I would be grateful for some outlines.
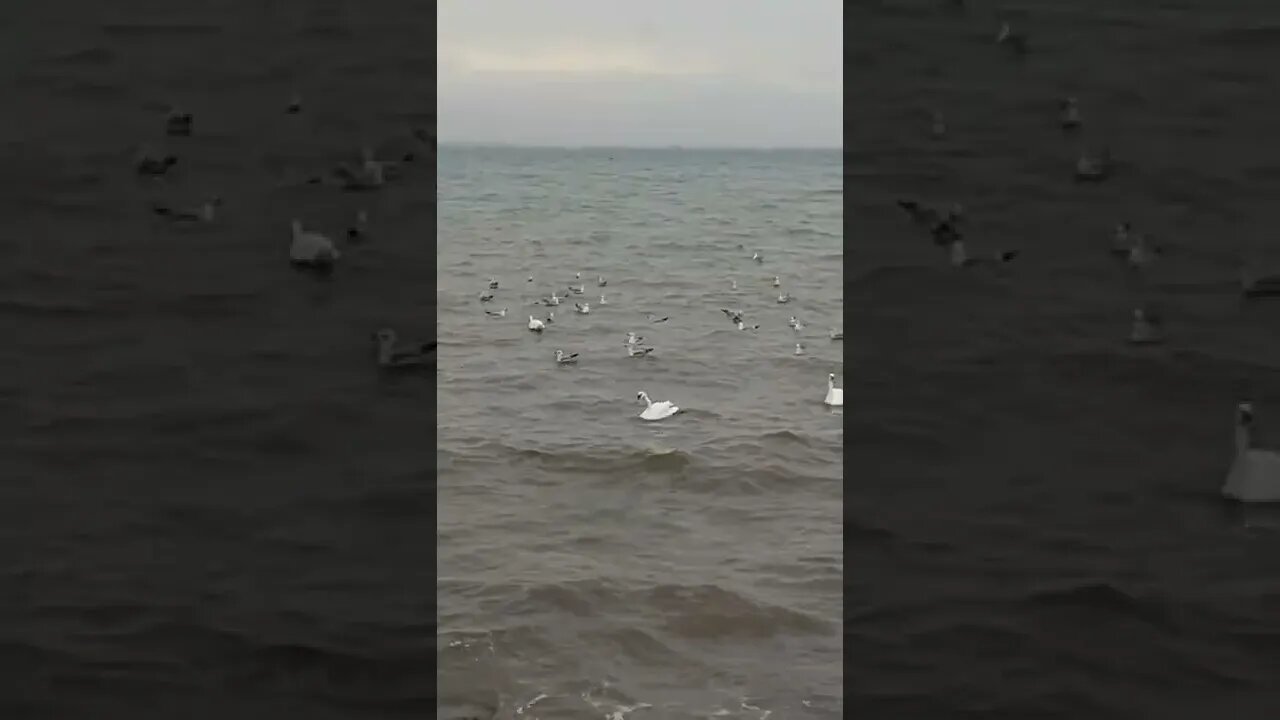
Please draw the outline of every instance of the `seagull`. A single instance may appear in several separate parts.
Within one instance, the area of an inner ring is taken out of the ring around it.
[[[1155,252],[1147,245],[1145,236],[1139,233],[1134,239],[1133,244],[1129,250],[1127,256],[1127,263],[1131,268],[1138,269],[1148,266],[1155,257]]]
[[[735,279],[731,279],[730,282],[730,289],[732,290],[736,290],[739,288]]]
[[[597,283],[599,287],[603,287],[607,285],[607,280],[602,276],[598,276]]]
[[[549,310],[548,316],[544,322],[547,324],[554,324],[554,312]]]
[[[1163,342],[1164,338],[1161,329],[1161,324],[1158,318],[1149,317],[1143,308],[1133,310],[1132,326],[1129,341],[1133,344],[1157,344]]]
[[[1091,181],[1101,181],[1106,179],[1110,176],[1113,165],[1109,149],[1104,148],[1098,156],[1081,156],[1077,161],[1075,169],[1075,179],[1080,182]]]
[[[642,391],[637,394],[637,399],[642,401],[646,404],[646,408],[640,415],[641,419],[649,421],[657,421],[671,416],[679,412],[679,407],[668,401],[652,402],[645,392]]]
[[[1246,267],[1242,266],[1240,272],[1241,293],[1244,298],[1251,299],[1270,297],[1280,297],[1280,275],[1269,275],[1252,279]]]
[[[491,289],[498,289],[499,283],[497,279],[491,277],[487,286]]]
[[[803,344],[797,343],[795,346],[794,355],[799,356],[804,354]]]
[[[545,324],[541,321],[536,319],[531,315],[529,317],[528,330],[541,333],[545,328]]]
[[[188,112],[184,113],[173,109],[167,118],[166,123],[166,134],[170,136],[190,136],[192,132],[193,120],[193,115]]]
[[[562,350],[556,349],[554,353],[557,364],[562,365],[575,364],[577,363],[578,353],[574,353],[569,355],[565,355]]]
[[[1126,220],[1117,224],[1113,236],[1111,248],[1111,254],[1119,256],[1127,256],[1130,252],[1133,246],[1131,235],[1132,228],[1131,223]]]
[[[828,390],[824,400],[825,404],[835,407],[843,407],[843,389],[835,387],[835,375],[831,372],[828,379]]]
[[[581,280],[581,273],[579,272],[575,272],[575,280]]]
[[[366,211],[362,209],[357,212],[354,224],[347,229],[347,240],[350,242],[358,242],[367,239],[367,233],[365,229],[368,221],[368,216]]]
[[[397,334],[392,329],[384,328],[374,333],[373,338],[378,342],[378,364],[382,367],[388,369],[401,369],[427,366],[429,361],[427,354],[435,350],[435,343],[419,343],[409,349],[404,349],[397,347]]]
[[[486,302],[494,300],[494,294],[492,291],[486,290],[479,295],[480,302]]]
[[[992,261],[1002,264],[1010,262],[1018,257],[1019,251],[1000,251],[989,257],[969,257],[966,252],[963,241],[956,241],[951,244],[950,261],[954,267],[968,267]]]
[[[304,231],[301,221],[295,218],[291,222],[292,240],[290,251],[290,259],[294,265],[312,267],[322,269],[330,269],[340,255],[332,240],[322,234]]]
[[[1225,498],[1245,502],[1271,502],[1280,501],[1280,453],[1270,450],[1252,448],[1255,422],[1252,403],[1247,401],[1238,403],[1235,437],[1236,455],[1221,491]]]
[[[575,302],[575,312],[579,314],[589,314],[590,310],[589,303],[583,304],[579,304]]]
[[[832,328],[829,333],[830,339],[835,340],[843,340],[843,334],[842,330],[838,330],[834,328]]]
[[[631,345],[627,345],[627,350],[630,357],[643,357],[654,351],[652,347],[645,347],[643,348]]]
[[[1013,32],[1009,23],[1004,21],[995,43],[1007,45],[1016,56],[1020,57],[1025,56],[1028,50],[1028,43],[1025,35]]]
[[[549,298],[544,298],[541,302],[546,306],[556,306],[560,304],[561,298],[557,296],[554,290]]]
[[[650,322],[655,324],[665,322],[669,320],[669,316],[665,316],[658,318],[655,314],[646,312],[645,314],[647,318]]]
[[[574,294],[580,295],[584,293],[585,289],[584,285],[574,286],[570,285],[568,289]]]
[[[777,298],[777,303],[784,304],[788,302],[792,299],[790,295],[786,293],[781,293]]]
[[[285,114],[297,114],[301,112],[302,106],[302,102],[300,96],[295,92],[291,97],[289,102],[285,110]]]
[[[939,112],[934,110],[930,112],[931,118],[931,136],[936,139],[940,139],[946,136],[947,128],[943,115]]]
[[[140,152],[135,165],[136,170],[140,175],[163,176],[177,163],[177,158],[172,155],[168,155],[161,157],[157,157],[144,150]]]
[[[605,295],[601,294],[599,302],[600,305],[604,305],[608,304],[606,300]]]
[[[626,344],[631,346],[635,345],[644,340],[644,338],[640,336],[633,332],[627,332]]]
[[[508,308],[504,307],[502,310],[498,311],[485,310],[486,314],[492,317],[500,318],[504,317],[507,313]]]
[[[531,275],[527,277],[527,282],[532,282],[534,281],[534,277]]]
[[[736,324],[737,329],[741,331],[749,330],[758,330],[759,326],[758,324],[750,326],[746,326],[743,321],[739,319]]]
[[[763,257],[758,251],[753,254],[752,260],[758,263],[763,263]]]
[[[790,316],[788,322],[788,326],[793,328],[800,323],[799,322],[796,316]]]
[[[776,288],[776,287],[780,287],[780,281],[778,276],[774,276],[772,280],[772,286]]]
[[[1079,128],[1081,124],[1080,114],[1076,97],[1068,97],[1060,102],[1061,115],[1060,120],[1062,128],[1066,131],[1071,131]]]
[[[792,326],[793,330],[798,333],[805,327],[802,323],[797,320]]]
[[[218,197],[211,197],[198,208],[183,210],[175,210],[169,207],[160,205],[153,205],[153,212],[157,215],[165,217],[174,222],[210,222],[214,220],[216,208],[222,204],[222,200]]]

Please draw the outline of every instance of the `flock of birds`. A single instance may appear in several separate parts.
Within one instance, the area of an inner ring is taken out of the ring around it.
[[[1236,456],[1222,488],[1223,497],[1244,502],[1280,502],[1280,453],[1253,447],[1254,416],[1252,403],[1245,401],[1238,404],[1236,422]],[[928,230],[934,245],[948,249],[950,265],[959,269],[980,265],[1005,266],[1018,258],[1019,250],[998,250],[970,256],[964,242],[964,207],[958,202],[945,209],[929,207],[914,199],[898,199],[897,204],[914,223]],[[1151,244],[1143,233],[1136,232],[1130,222],[1122,221],[1116,224],[1110,251],[1140,277],[1163,252],[1163,248]],[[1133,308],[1128,341],[1135,345],[1155,345],[1163,343],[1166,337],[1162,320],[1145,307]],[[1103,147],[1098,154],[1080,153],[1074,171],[1074,181],[1098,183],[1108,180],[1117,166],[1108,148]],[[1239,266],[1240,295],[1243,299],[1280,298],[1280,275],[1253,277],[1243,262]],[[1031,52],[1027,35],[1016,31],[1005,21],[995,36],[995,43],[1008,50],[1015,59],[1022,60]],[[1059,123],[1065,135],[1074,135],[1083,127],[1083,120],[1079,100],[1073,96],[1059,100]],[[948,130],[945,115],[931,108],[929,134],[936,139],[946,137]],[[964,0],[949,0],[953,8],[963,8]]]
[[[359,164],[342,163],[327,173],[307,178],[304,184],[336,187],[347,192],[366,192],[379,190],[403,175],[403,167],[418,160],[418,154],[410,150],[397,161],[375,159],[372,149],[364,147]],[[299,218],[291,220],[290,263],[299,270],[323,274],[331,273],[342,254],[334,240],[324,234],[306,229]],[[410,370],[418,371],[433,367],[437,342],[401,343],[395,329],[381,328],[372,333],[378,366],[387,371]],[[151,206],[154,214],[172,223],[213,223],[223,202],[222,197],[210,197],[198,206],[184,209],[156,203]],[[134,168],[139,176],[162,180],[180,161],[174,154],[161,154],[145,146],[139,150]],[[195,118],[192,113],[173,108],[165,121],[165,134],[174,139],[193,135]],[[344,236],[347,245],[356,246],[369,239],[367,210],[360,210]],[[434,158],[435,138],[425,130],[416,127],[411,134],[414,141],[422,147],[429,159]],[[296,115],[302,113],[302,100],[295,94],[284,108],[285,114]]]
[[[550,295],[536,302],[548,308],[546,318],[539,318],[532,314],[528,315],[527,329],[532,333],[541,334],[556,323],[555,310],[571,298],[585,296],[586,287],[581,278],[581,272],[577,272],[564,295],[559,295],[559,288],[553,289]],[[635,398],[646,406],[639,416],[641,420],[654,421],[666,419],[678,413],[681,408],[671,401],[653,401],[646,392],[640,390]],[[649,358],[654,351],[653,345],[645,345],[645,338],[633,331],[628,331],[622,344],[630,358]],[[823,401],[829,407],[843,407],[843,389],[835,386],[836,378],[835,373],[828,373],[827,391]],[[752,331],[760,329],[760,324],[747,325],[743,311],[727,308],[719,309],[739,331]],[[567,353],[557,347],[554,351],[554,362],[561,366],[577,365],[580,353]],[[480,303],[491,303],[500,287],[500,281],[491,277],[486,288],[479,293]],[[604,276],[597,276],[596,285],[602,290],[597,307],[610,305],[603,290],[609,283]],[[590,302],[573,300],[573,314],[591,314]],[[653,325],[669,322],[670,317],[645,312],[646,320]],[[492,318],[506,318],[510,308],[504,307],[497,310],[486,309],[485,314]],[[787,325],[797,334],[806,327],[796,316],[791,316]],[[790,294],[780,291],[775,299],[779,305],[791,302]],[[843,341],[843,332],[833,328],[828,337],[833,341]],[[758,264],[764,264],[764,256],[756,251],[751,259]],[[804,355],[803,343],[796,343],[794,355]],[[774,288],[780,287],[781,280],[776,275],[771,280]],[[730,280],[731,289],[737,289],[737,280]],[[535,281],[531,274],[527,279],[528,284]]]

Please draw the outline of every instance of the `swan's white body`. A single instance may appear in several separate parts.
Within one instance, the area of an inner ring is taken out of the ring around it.
[[[292,234],[292,241],[290,249],[290,258],[294,263],[310,265],[321,265],[330,264],[339,258],[340,254],[332,240],[322,234],[304,231],[301,221],[294,219],[291,224]]]
[[[528,330],[536,332],[542,332],[545,328],[544,322],[533,317],[534,316],[529,316]]]
[[[646,409],[640,414],[640,418],[645,420],[652,421],[660,420],[676,414],[680,408],[669,401],[652,402],[645,392],[641,391],[636,397],[646,403]]]
[[[1280,502],[1280,453],[1251,447],[1252,439],[1253,416],[1251,403],[1240,403],[1237,410],[1237,425],[1235,434],[1236,456],[1221,491],[1225,498],[1246,502]]]
[[[828,383],[828,390],[823,403],[835,407],[843,407],[843,388],[835,388],[835,378],[834,374],[829,374]]]

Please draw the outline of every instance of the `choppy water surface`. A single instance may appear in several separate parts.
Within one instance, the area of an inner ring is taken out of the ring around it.
[[[1280,304],[1241,305],[1236,292],[1236,257],[1248,256],[1262,268],[1280,269],[1273,215],[1280,165],[1271,149],[1277,118],[1280,21],[1275,4],[1190,2],[969,3],[969,13],[940,11],[940,2],[883,2],[852,6],[849,83],[848,151],[850,352],[849,466],[868,469],[847,481],[846,633],[851,711],[870,717],[1274,717],[1280,673],[1280,536],[1276,511],[1227,507],[1217,494],[1231,458],[1234,403],[1251,395],[1267,428],[1262,443],[1280,445]],[[892,202],[903,196],[968,207],[970,249],[1020,248],[1023,256],[1005,273],[956,273]],[[1113,226],[1126,219],[1169,249],[1141,282],[1107,255]],[[1130,312],[1146,302],[1165,316],[1171,341],[1162,347],[1137,350],[1126,345]],[[1109,144],[1121,166],[1109,183],[1079,185],[1070,180],[1078,150]],[[1020,64],[992,43],[1003,16],[1028,35],[1031,52]],[[1058,100],[1077,95],[1085,124],[1078,137],[1065,137],[1058,125]],[[930,140],[928,108],[946,113],[949,138]]]
[[[842,414],[821,404],[829,371],[843,380],[843,347],[827,337],[842,315],[841,157],[837,152],[440,148],[439,173],[439,647],[442,712],[550,717],[839,717],[842,708],[840,615],[841,587]],[[638,390],[658,400],[673,400],[683,412],[659,423],[641,422]],[[656,350],[649,358],[630,359],[622,343],[632,329]],[[587,290],[554,309],[533,303],[582,282]],[[740,308],[759,331],[737,331],[718,308]],[[557,317],[541,336],[526,330],[529,314],[544,318],[550,309]],[[556,348],[581,354],[577,367],[556,367]],[[477,299],[492,276],[501,284],[492,303]],[[778,305],[774,274],[795,300]],[[591,303],[587,316],[573,313],[573,301]],[[807,326],[797,334],[786,323],[793,314]],[[671,319],[652,325],[644,312]],[[506,306],[505,319],[484,315]]]

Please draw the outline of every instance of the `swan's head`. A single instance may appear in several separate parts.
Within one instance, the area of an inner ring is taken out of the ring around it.
[[[637,392],[637,400],[645,402],[649,402],[649,398],[644,391]]]

